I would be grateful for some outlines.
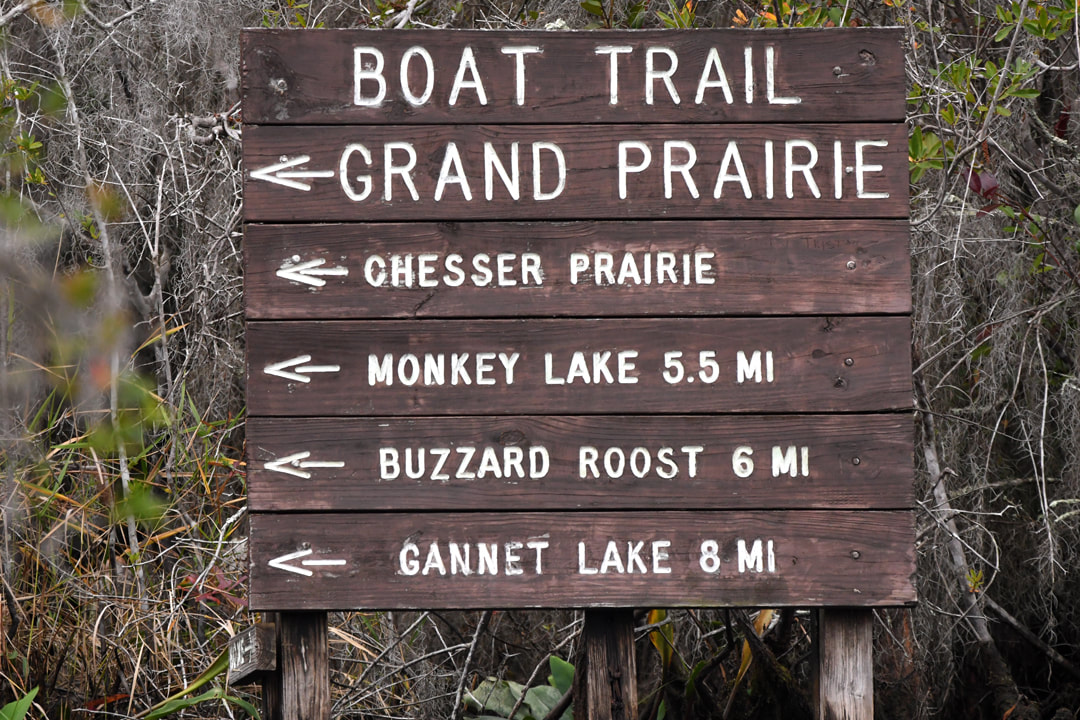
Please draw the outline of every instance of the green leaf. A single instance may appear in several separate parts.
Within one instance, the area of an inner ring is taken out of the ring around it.
[[[999,42],[1005,39],[1009,35],[1012,30],[1012,25],[1001,28],[995,35],[994,38],[994,42]]]
[[[1080,225],[1080,205],[1078,205],[1073,214],[1073,218],[1077,225]]]
[[[585,0],[580,3],[580,7],[587,12],[595,16],[604,17],[604,11],[599,0]]]
[[[915,126],[909,139],[909,155],[914,159],[919,160],[923,158],[924,154],[923,133],[921,127]]]
[[[216,687],[196,697],[174,699],[158,705],[155,709],[145,716],[145,720],[158,720],[179,711],[210,700],[222,700],[238,705],[254,718],[259,718],[259,714],[255,707],[243,699],[227,694],[224,688]]]
[[[1031,99],[1036,98],[1041,94],[1039,90],[1034,88],[1022,88],[1024,89],[1011,90],[1007,91],[1006,95],[1015,97]]]
[[[22,697],[0,708],[0,720],[23,720],[29,711],[34,698],[39,689],[35,687]]]
[[[150,720],[164,715],[157,714],[160,708],[168,704],[181,699],[210,682],[215,677],[226,671],[229,666],[229,652],[227,646],[209,667],[188,686],[154,706],[135,717],[144,720]],[[253,717],[258,717],[257,712]]]
[[[575,669],[574,665],[554,655],[549,658],[549,665],[551,670],[551,674],[548,678],[548,683],[564,694],[572,687]]]

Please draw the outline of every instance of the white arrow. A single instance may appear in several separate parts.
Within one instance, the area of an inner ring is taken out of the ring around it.
[[[312,379],[301,373],[335,373],[341,370],[340,365],[303,365],[313,358],[309,355],[302,355],[283,361],[265,366],[264,373],[308,384]],[[297,366],[292,370],[288,369]]]
[[[287,564],[291,561],[313,554],[313,550],[309,548],[291,553],[269,560],[268,565],[274,568],[308,577],[312,576],[313,572],[305,567],[322,566],[343,566],[347,564],[345,559],[318,559],[302,560],[299,567],[295,565]]]
[[[292,168],[307,163],[311,157],[307,155],[302,155],[290,160],[284,155],[280,163],[252,170],[250,175],[254,179],[259,179],[282,185],[290,188],[305,191],[311,191],[311,184],[297,181],[296,178],[327,178],[334,177],[335,173],[333,170],[322,171],[314,170],[288,170]]]
[[[311,454],[308,450],[272,461],[264,462],[264,469],[290,475],[304,479],[309,479],[312,475],[305,469],[312,468],[343,468],[346,463],[338,461],[316,461],[306,460]]]
[[[326,263],[326,259],[319,259],[298,263],[299,257],[294,257],[292,261],[287,261],[276,271],[276,275],[281,278],[318,287],[326,286],[326,281],[317,276],[348,276],[348,268],[342,266],[321,268]]]

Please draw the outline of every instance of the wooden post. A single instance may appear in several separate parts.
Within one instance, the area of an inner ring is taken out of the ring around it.
[[[633,637],[633,611],[629,609],[586,610],[583,634],[583,646],[575,676],[574,717],[580,720],[637,720],[637,706],[636,666]]]
[[[874,720],[873,690],[873,610],[865,609],[830,608],[818,610],[818,671],[817,680],[818,720]]]
[[[283,612],[277,614],[278,642],[278,669],[269,675],[263,685],[263,720],[329,720],[331,711],[329,675],[328,618],[326,612]]]

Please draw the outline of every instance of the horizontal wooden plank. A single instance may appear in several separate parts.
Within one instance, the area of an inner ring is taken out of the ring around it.
[[[904,124],[784,125],[394,126],[350,127],[254,126],[244,129],[244,218],[250,222],[532,219],[683,219],[908,217],[908,154]]]
[[[864,412],[911,407],[909,340],[911,323],[907,317],[812,317],[744,319],[491,320],[403,321],[248,322],[248,409],[252,416],[433,415],[774,412]]]
[[[246,316],[253,319],[353,319],[391,317],[435,317],[739,315],[857,313],[909,313],[911,305],[908,223],[899,220],[771,221],[692,222],[464,223],[399,223],[315,225],[248,225],[244,231]]]
[[[253,514],[250,519],[251,563],[249,603],[252,610],[440,609],[445,608],[787,606],[881,606],[909,604],[915,602],[912,513],[905,511],[652,512],[597,513]]]
[[[558,32],[542,31],[397,31],[389,32],[354,30],[296,31],[247,30],[243,34],[243,117],[247,123],[378,124],[468,122],[685,122],[900,121],[904,116],[902,29],[862,29],[741,31],[737,30]],[[603,48],[616,48],[616,95],[612,103],[612,52]],[[660,75],[669,69],[678,103]],[[356,48],[360,48],[360,78],[358,98]],[[452,104],[455,81],[464,62],[465,66]],[[651,84],[653,103],[649,104],[646,92]],[[407,59],[404,84],[402,79],[403,58]],[[658,76],[650,82],[648,69]],[[747,51],[752,63],[746,71]]]
[[[909,415],[702,416],[597,416],[397,418],[249,418],[246,428],[248,455],[248,503],[253,511],[660,509],[717,509],[909,508],[913,506],[913,424]]]
[[[277,625],[271,622],[259,622],[239,632],[229,639],[229,670],[228,679],[230,684],[237,685],[261,681],[265,674],[277,670]]]

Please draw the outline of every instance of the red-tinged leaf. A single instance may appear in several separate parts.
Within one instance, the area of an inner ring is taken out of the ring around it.
[[[968,173],[968,184],[971,191],[981,195],[981,179],[979,175],[975,170],[974,167],[970,167]]]
[[[1066,105],[1063,109],[1059,117],[1054,126],[1054,132],[1056,137],[1064,139],[1068,131],[1071,113],[1071,105]]]
[[[999,184],[994,175],[990,171],[978,172],[971,168],[968,174],[968,180],[969,188],[975,193],[985,198],[989,198],[995,194],[999,188]]]
[[[85,710],[95,710],[120,701],[128,699],[130,695],[126,693],[121,694],[116,694],[105,697],[92,700],[86,703]]]
[[[989,214],[1000,207],[1002,203],[995,203],[988,205],[981,208],[977,211],[977,217],[983,216]]]

